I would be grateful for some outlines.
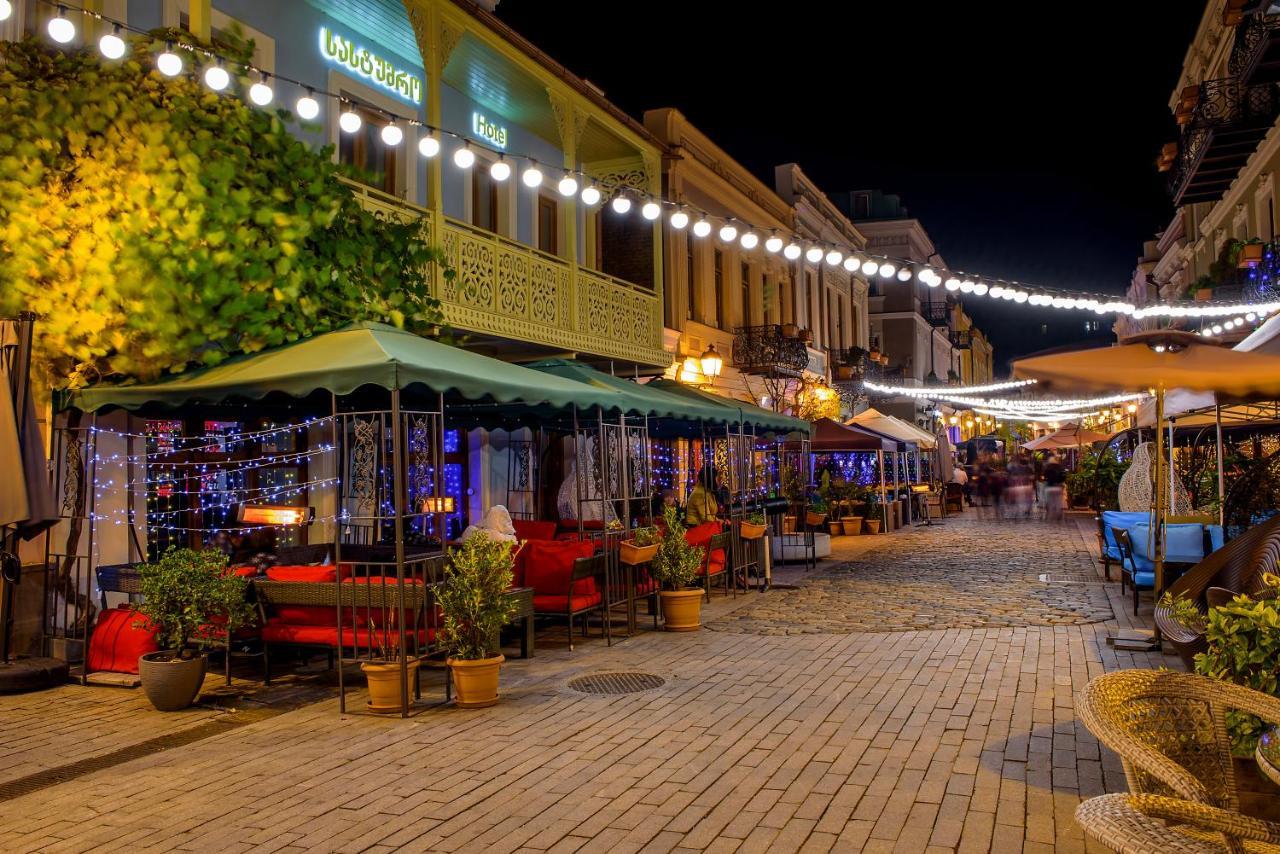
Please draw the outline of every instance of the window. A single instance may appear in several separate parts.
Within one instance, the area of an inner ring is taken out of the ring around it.
[[[1042,324],[1040,328],[1040,335],[1048,335],[1048,324]]]
[[[490,176],[488,169],[471,169],[472,195],[472,206],[471,221],[473,225],[494,232],[498,232],[498,200],[497,185]]]
[[[726,313],[723,262],[723,253],[717,249],[714,253],[714,272],[713,279],[717,326],[722,329],[726,328]]]
[[[687,293],[686,320],[692,320],[695,316],[695,307],[698,303],[694,240],[691,234],[685,234],[687,272]]]
[[[381,129],[386,123],[384,116],[357,105],[353,107],[362,120],[361,128],[354,134],[340,133],[338,149],[339,162],[352,167],[357,171],[357,178],[367,185],[394,195],[397,191],[397,149],[383,144],[380,138]]]
[[[836,335],[834,343],[835,347],[842,349],[846,347],[845,336],[845,313],[843,300],[838,300],[837,304],[836,323]]]
[[[558,252],[557,244],[558,208],[555,200],[545,196],[539,196],[538,203],[538,220],[537,248],[546,253],[554,255]]]
[[[854,219],[865,219],[870,217],[870,194],[858,194],[855,198],[855,206]]]
[[[750,291],[750,266],[744,262],[741,266],[740,293],[740,309],[741,325],[746,326],[751,325],[752,319]]]

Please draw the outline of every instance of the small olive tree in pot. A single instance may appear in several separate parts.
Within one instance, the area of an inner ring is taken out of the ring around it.
[[[450,551],[450,563],[445,582],[437,593],[444,620],[441,640],[451,654],[447,661],[457,694],[457,706],[464,708],[480,708],[497,704],[500,666],[505,659],[499,651],[499,637],[502,627],[512,619],[517,604],[505,594],[513,582],[514,542],[491,539],[487,534],[478,533]]]
[[[226,554],[212,549],[198,551],[187,548],[171,548],[157,562],[142,565],[139,569],[143,602],[136,607],[143,619],[136,626],[153,629],[163,650],[143,655],[139,662],[139,672],[143,687],[151,703],[160,711],[176,711],[188,707],[198,695],[206,669],[206,655],[190,646],[193,638],[235,631],[253,618],[253,609],[246,599],[247,580],[228,571]]]
[[[703,561],[703,549],[689,544],[685,538],[686,528],[681,522],[675,508],[668,506],[664,512],[665,533],[650,566],[651,575],[663,586],[660,596],[665,628],[669,631],[694,631],[700,628],[700,615],[702,588],[693,586]]]

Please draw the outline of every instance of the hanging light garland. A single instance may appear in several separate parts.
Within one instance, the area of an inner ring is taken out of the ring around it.
[[[914,278],[931,288],[1039,307],[1125,315],[1138,319],[1153,317],[1184,318],[1229,318],[1231,325],[1215,324],[1200,334],[1217,335],[1248,322],[1260,323],[1268,314],[1280,311],[1280,302],[1227,304],[1209,302],[1161,304],[1139,307],[1108,294],[1073,292],[945,269],[909,260],[868,253],[859,247],[814,240],[795,235],[785,238],[775,229],[758,227],[735,217],[721,217],[693,209],[698,218],[690,231],[700,240],[716,232],[723,243],[735,243],[748,252],[760,247],[793,262],[803,256],[811,263],[905,282]],[[155,57],[155,66],[162,75],[176,77],[187,69],[181,53],[206,62],[202,79],[213,92],[227,91],[233,78],[230,68],[254,81],[247,94],[251,102],[265,108],[277,100],[272,81],[291,84],[302,91],[295,104],[295,113],[306,121],[317,118],[321,110],[321,98],[343,110],[338,121],[342,133],[355,134],[363,124],[354,99],[221,55],[200,46],[170,41]],[[449,137],[462,145],[453,152],[453,164],[464,171],[477,165],[476,150],[491,155],[490,174],[496,181],[504,181],[513,173],[509,159],[528,163],[520,178],[529,189],[542,187],[545,177],[535,157],[498,150],[479,140],[359,101],[361,109],[387,118],[379,137],[391,149],[402,144],[405,126],[425,130],[417,145],[420,156],[430,159],[441,154],[440,137]],[[121,58],[127,50],[119,33],[126,31],[147,35],[145,31],[87,9],[78,9],[43,0],[58,10],[46,27],[49,37],[63,46],[75,40],[77,29],[68,13],[77,13],[113,27],[99,42],[99,50],[109,61]],[[609,207],[618,215],[627,215],[637,203],[644,218],[655,222],[666,210],[670,227],[681,231],[689,225],[691,207],[631,188],[609,186]],[[590,208],[605,198],[592,176],[579,169],[557,170],[556,187],[563,197],[577,197]],[[0,21],[5,19],[9,0],[0,0]]]

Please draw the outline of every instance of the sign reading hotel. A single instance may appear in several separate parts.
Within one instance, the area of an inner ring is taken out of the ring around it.
[[[399,69],[390,61],[380,57],[327,27],[321,27],[319,31],[319,42],[322,55],[328,60],[351,70],[415,104],[422,103],[422,80],[404,69]]]
[[[480,113],[472,112],[472,131],[474,135],[500,149],[505,149],[508,141],[508,132],[506,128],[490,120]]]

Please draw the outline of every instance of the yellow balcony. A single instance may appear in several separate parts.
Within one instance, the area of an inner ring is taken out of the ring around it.
[[[447,324],[461,330],[612,359],[665,368],[671,358],[662,348],[662,306],[652,291],[588,269],[446,216],[437,226],[430,211],[361,185],[350,185],[364,207],[380,216],[422,220],[432,243],[441,246],[457,276],[450,281],[437,274],[433,279],[433,295],[440,301]]]

